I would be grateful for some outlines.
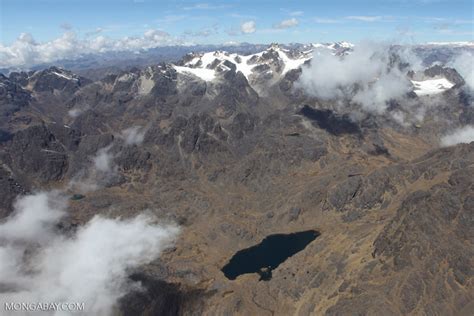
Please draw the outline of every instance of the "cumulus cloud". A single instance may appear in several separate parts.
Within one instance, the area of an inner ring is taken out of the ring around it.
[[[22,33],[17,40],[9,46],[0,45],[0,67],[29,67],[37,64],[53,62],[59,60],[77,58],[92,53],[102,53],[110,51],[134,51],[153,48],[166,45],[177,44],[181,42],[166,32],[159,30],[151,29],[144,32],[143,36],[135,37],[126,37],[119,39],[113,39],[100,35],[93,37],[88,33],[85,39],[79,39],[74,31],[67,31],[60,37],[50,41],[44,42],[37,42],[29,33]],[[96,34],[100,33],[101,29]]]
[[[364,43],[357,46],[351,54],[344,56],[336,56],[324,50],[313,56],[312,63],[308,66],[303,66],[302,73],[296,86],[305,90],[308,94],[325,100],[338,99],[348,99],[360,104],[365,111],[381,113],[387,109],[387,101],[401,97],[412,90],[412,85],[404,72],[399,69],[396,64],[390,65],[393,56],[389,46],[371,43]]]
[[[78,172],[68,184],[68,188],[71,190],[84,193],[96,190],[111,183],[120,179],[117,166],[114,162],[114,158],[119,154],[113,152],[113,144],[110,145],[99,149],[93,157],[91,157],[91,164],[85,169]]]
[[[316,17],[312,19],[315,23],[322,24],[334,24],[341,23],[343,22],[339,19],[327,18]]]
[[[383,113],[387,107],[386,102],[390,100],[399,98],[410,91],[412,86],[411,84],[401,72],[397,70],[393,70],[386,73],[383,73],[373,82],[364,87],[353,96],[353,101],[361,104],[364,108],[370,112]]]
[[[139,126],[134,126],[129,128],[122,130],[121,135],[127,145],[140,144],[143,142],[146,131],[147,130]]]
[[[212,10],[225,9],[231,7],[228,5],[217,5],[206,3],[198,3],[191,6],[187,6],[182,8],[185,10]]]
[[[441,145],[444,146],[450,146],[462,143],[469,143],[474,141],[474,126],[468,126],[470,125],[459,128],[446,135],[441,138]]]
[[[107,173],[113,172],[114,167],[113,162],[114,155],[111,152],[111,146],[107,146],[107,147],[99,149],[95,157],[93,157],[94,169],[100,172]]]
[[[461,75],[464,79],[468,88],[472,91],[474,91],[474,56],[472,52],[465,52],[455,57],[456,58],[448,64],[457,70]]]
[[[143,215],[128,220],[115,220],[97,216],[70,236],[64,236],[55,229],[61,217],[66,216],[66,200],[60,193],[41,192],[33,195],[23,197],[16,203],[13,215],[0,225],[0,288],[2,292],[2,299],[7,302],[55,302],[84,303],[86,314],[91,315],[110,315],[117,300],[137,285],[127,279],[130,271],[157,258],[162,250],[170,245],[180,230],[174,225],[157,225],[151,217]]]
[[[379,16],[347,16],[346,19],[351,20],[366,22],[374,22],[379,21],[383,19],[383,17]]]
[[[292,11],[288,13],[290,14],[288,15],[293,16],[300,16],[304,15],[304,11]]]
[[[246,21],[241,24],[241,29],[242,33],[247,34],[254,33],[256,30],[256,25],[255,21]]]
[[[61,195],[59,191],[53,191],[48,193],[40,193],[23,197],[15,202],[14,207],[16,211],[9,219],[8,222],[0,225],[0,239],[14,240],[35,241],[39,243],[49,240],[52,236],[52,225],[60,219],[64,214],[62,210],[65,208],[67,200]]]
[[[275,25],[275,28],[283,29],[288,28],[294,27],[298,25],[299,23],[299,21],[295,18],[290,18],[292,19],[287,19],[282,21],[279,23]]]

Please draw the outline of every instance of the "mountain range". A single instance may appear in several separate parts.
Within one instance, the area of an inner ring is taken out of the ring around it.
[[[0,216],[5,224],[19,210],[18,200],[39,191],[59,190],[70,197],[65,215],[54,223],[54,229],[64,236],[79,234],[97,214],[110,218],[131,218],[148,211],[161,220],[179,226],[180,232],[172,244],[164,248],[159,257],[127,269],[126,278],[141,283],[141,289],[131,288],[117,296],[110,313],[126,315],[233,315],[472,315],[474,311],[474,113],[471,76],[460,65],[463,54],[473,52],[472,45],[359,46],[344,42],[322,44],[264,45],[247,44],[230,47],[200,47],[189,53],[187,47],[155,49],[133,59],[91,56],[25,71],[6,71],[0,77]],[[319,235],[313,242],[272,270],[271,280],[261,280],[255,272],[229,280],[221,270],[236,252],[254,246],[270,235],[290,233],[315,229]],[[0,282],[1,293],[15,293],[17,287]]]

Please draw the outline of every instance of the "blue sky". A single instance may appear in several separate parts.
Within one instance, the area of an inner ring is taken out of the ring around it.
[[[473,5],[471,0],[403,0],[351,1],[347,0],[313,1],[169,1],[135,0],[1,0],[1,31],[0,44],[11,45],[21,33],[30,33],[35,41],[42,42],[54,40],[66,32],[74,32],[78,39],[85,39],[99,35],[109,38],[116,39],[128,36],[141,36],[148,30],[158,30],[168,35],[172,39],[167,43],[204,43],[249,42],[254,43],[287,42],[324,42],[345,40],[355,42],[365,39],[410,42],[445,41],[473,41]]]

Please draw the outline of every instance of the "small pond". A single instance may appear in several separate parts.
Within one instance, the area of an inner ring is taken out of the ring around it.
[[[272,275],[272,270],[276,268],[287,259],[293,255],[301,251],[321,234],[313,229],[306,231],[298,232],[287,234],[278,234],[270,235],[265,238],[257,245],[238,251],[222,269],[222,271],[227,278],[234,281],[240,275],[248,273],[259,273],[260,279],[266,281],[271,279]]]

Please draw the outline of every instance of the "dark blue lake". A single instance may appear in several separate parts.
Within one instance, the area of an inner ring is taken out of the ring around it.
[[[248,273],[258,273],[260,276],[260,280],[270,280],[272,276],[272,270],[276,268],[287,259],[293,255],[301,251],[309,244],[317,238],[321,233],[311,230],[287,234],[278,234],[270,235],[265,238],[257,245],[238,251],[222,269],[222,271],[227,278],[234,281],[240,275]]]

